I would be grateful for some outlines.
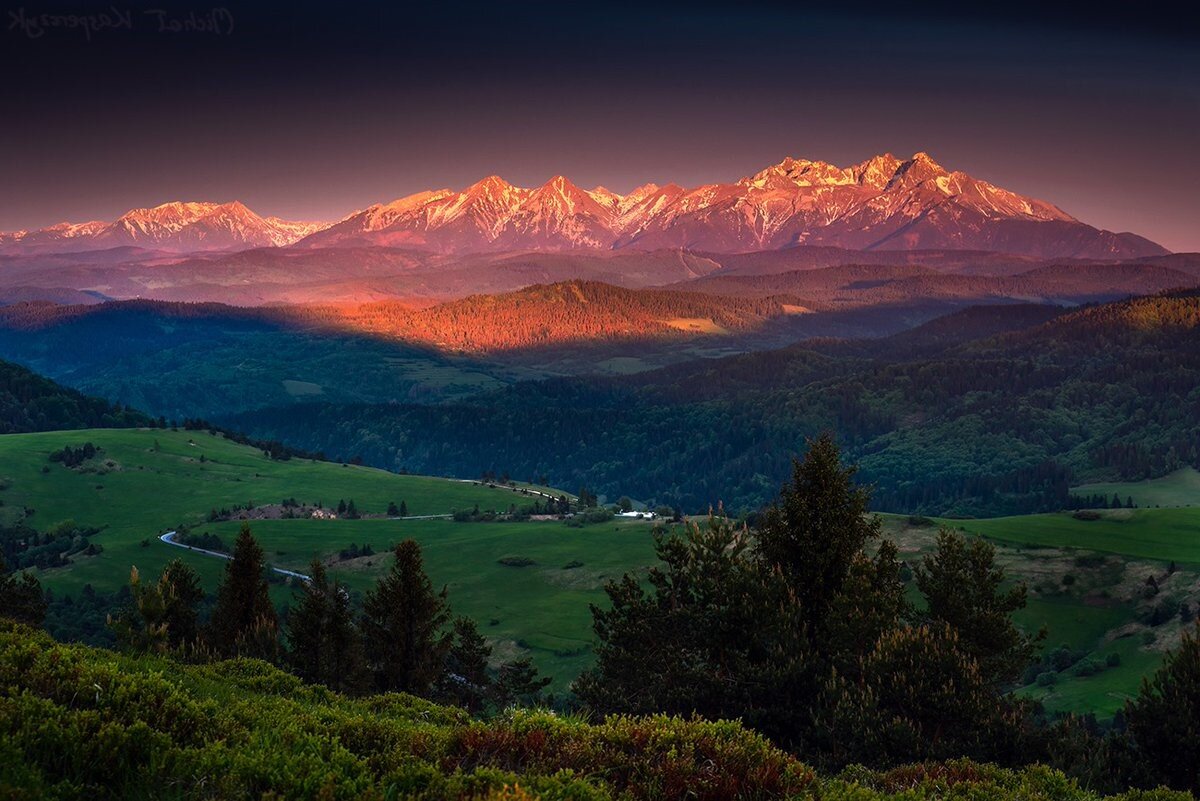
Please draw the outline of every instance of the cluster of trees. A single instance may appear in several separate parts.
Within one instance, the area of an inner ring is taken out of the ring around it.
[[[452,618],[445,590],[436,591],[424,570],[419,544],[408,539],[395,547],[391,569],[364,598],[360,614],[345,586],[330,577],[319,559],[310,564],[310,580],[301,582],[287,616],[282,624],[270,598],[264,553],[245,523],[234,546],[207,625],[200,625],[198,611],[205,596],[196,574],[179,559],[170,563],[156,583],[146,584],[134,567],[130,582],[130,604],[111,621],[119,645],[139,651],[182,654],[194,658],[250,656],[284,666],[306,681],[347,693],[400,691],[458,704],[476,713],[517,703],[534,703],[551,679],[540,677],[528,657],[490,668],[492,650],[470,618]]]
[[[22,521],[6,526],[0,525],[0,548],[7,563],[14,569],[38,568],[47,569],[67,565],[73,555],[93,555],[102,551],[102,546],[89,539],[98,532],[95,528],[81,527],[71,520],[58,523],[43,531],[38,531]]]
[[[1010,694],[1031,668],[1078,665],[1079,655],[1058,652],[1036,659],[1044,633],[1028,634],[1014,625],[1011,615],[1026,605],[1026,587],[1007,583],[991,545],[946,529],[938,532],[936,549],[912,571],[920,604],[910,603],[895,545],[880,536],[879,520],[867,514],[868,492],[856,485],[832,438],[816,439],[775,504],[764,513],[755,532],[717,516],[655,543],[662,566],[651,570],[648,584],[630,575],[608,585],[609,608],[592,607],[598,641],[596,665],[579,679],[574,689],[588,707],[598,712],[645,714],[656,712],[740,719],[808,761],[835,770],[856,762],[879,767],[964,756],[1004,764],[1053,763],[1098,789],[1165,784],[1182,789],[1200,789],[1200,749],[1194,726],[1200,712],[1200,642],[1190,636],[1122,714],[1123,727],[1104,733],[1073,718],[1049,725],[1035,705]]]
[[[362,515],[352,498],[348,502],[344,499],[339,499],[336,509],[336,513],[339,518],[350,519],[360,519]]]
[[[78,467],[86,461],[93,458],[98,454],[100,449],[91,442],[87,442],[83,445],[78,447],[66,446],[59,450],[51,452],[48,457],[49,461],[62,464],[69,468]]]
[[[1137,508],[1135,503],[1131,496],[1127,496],[1126,500],[1123,502],[1118,494],[1114,493],[1111,499],[1104,494],[1096,493],[1087,496],[1075,494],[1070,495],[1066,505],[1066,509],[1117,509],[1126,508],[1130,509]]]
[[[1006,761],[1006,742],[1019,732],[1025,709],[1004,695],[1028,663],[1037,641],[1015,628],[1010,614],[1025,605],[1024,588],[1005,589],[990,546],[945,530],[939,534],[937,552],[916,569],[916,582],[926,604],[920,609],[910,606],[895,545],[880,536],[880,521],[868,514],[869,493],[856,485],[831,436],[815,440],[776,504],[764,513],[754,534],[714,515],[705,527],[691,524],[685,536],[658,539],[657,550],[664,567],[651,570],[649,591],[632,575],[607,587],[611,609],[592,608],[599,645],[596,667],[581,678],[576,690],[589,707],[607,712],[668,712],[741,719],[809,759],[838,766],[856,762],[880,764],[971,755]]]

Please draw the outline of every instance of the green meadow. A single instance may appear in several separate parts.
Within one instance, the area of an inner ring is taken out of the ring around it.
[[[1085,484],[1071,489],[1074,494],[1086,497],[1098,494],[1110,499],[1115,494],[1124,502],[1131,497],[1138,507],[1177,507],[1200,506],[1200,471],[1190,467],[1186,467],[1162,477],[1138,482]]]
[[[1069,512],[968,520],[941,520],[937,522],[1010,544],[1045,547],[1065,547],[1109,553],[1135,558],[1200,565],[1200,508],[1177,508],[1143,509],[1096,510],[1100,519],[1081,519]]]
[[[202,431],[103,429],[0,436],[0,512],[9,523],[23,516],[30,526],[42,531],[66,520],[102,529],[92,540],[104,547],[100,555],[77,559],[69,568],[48,571],[40,577],[46,587],[73,593],[89,582],[98,589],[116,586],[127,579],[131,564],[154,575],[170,560],[185,552],[156,541],[159,533],[204,522],[210,510],[249,504],[277,504],[286,498],[333,507],[341,500],[354,500],[360,512],[383,514],[390,502],[406,504],[410,515],[445,514],[461,508],[503,509],[532,499],[513,490],[448,479],[394,474],[373,468],[297,459],[273,462],[257,450]],[[89,441],[101,449],[101,454],[78,469],[49,461],[49,454],[66,446],[77,447]],[[195,557],[195,565],[208,585],[215,588],[223,566],[219,560]]]
[[[932,550],[938,527],[945,526],[988,539],[997,547],[997,560],[1011,578],[1028,586],[1027,607],[1015,616],[1025,631],[1047,631],[1042,653],[1047,655],[1064,646],[1084,654],[1080,662],[1099,661],[1106,667],[1094,675],[1078,675],[1075,666],[1058,672],[1053,686],[1028,685],[1019,692],[1040,700],[1050,712],[1092,713],[1109,719],[1138,688],[1143,677],[1158,667],[1165,651],[1177,643],[1180,629],[1187,624],[1172,611],[1170,618],[1153,625],[1148,620],[1155,607],[1164,604],[1171,610],[1188,603],[1194,610],[1200,597],[1200,507],[1097,510],[1098,519],[1080,518],[1069,512],[982,519],[928,519],[915,526],[906,515],[884,515],[885,531],[900,544],[902,557],[913,565]],[[1157,588],[1151,596],[1146,586],[1152,577]],[[1106,663],[1110,653],[1117,653],[1115,666]],[[1163,481],[1178,483],[1177,473]]]

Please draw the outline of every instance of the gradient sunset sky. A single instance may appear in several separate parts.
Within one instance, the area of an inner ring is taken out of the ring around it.
[[[887,151],[903,156],[926,150],[944,165],[1045,200],[1098,227],[1142,234],[1173,250],[1200,251],[1200,57],[1196,23],[1132,6],[1119,17],[1081,17],[1030,3],[964,15],[951,4],[927,4],[920,13],[865,5],[834,12],[822,4],[702,4],[431,3],[419,10],[396,4],[221,3],[220,33],[162,31],[149,9],[167,9],[166,22],[208,17],[214,4],[165,2],[116,3],[133,27],[91,31],[49,27],[40,36],[17,19],[84,11],[88,3],[17,2],[5,4],[0,97],[0,230],[40,227],[64,220],[112,219],[127,209],[175,200],[240,200],[261,213],[299,219],[330,219],[425,188],[460,188],[494,172],[520,185],[536,185],[561,172],[580,185],[625,191],[645,181],[689,185],[734,180],[791,155],[847,165]]]

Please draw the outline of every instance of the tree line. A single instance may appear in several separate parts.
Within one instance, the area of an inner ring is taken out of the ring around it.
[[[398,691],[459,705],[476,714],[516,703],[534,704],[552,679],[539,676],[529,657],[508,661],[492,669],[492,650],[471,618],[452,616],[445,589],[437,592],[425,572],[419,545],[409,538],[394,547],[391,569],[364,597],[361,611],[355,609],[348,589],[329,575],[321,560],[311,562],[309,580],[301,581],[283,622],[270,599],[265,556],[247,524],[242,524],[207,624],[199,623],[199,609],[205,595],[195,572],[179,559],[170,563],[155,582],[144,582],[135,567],[131,572],[129,603],[109,621],[118,645],[138,652],[173,653],[187,659],[259,658],[287,668],[304,680],[350,694]]]

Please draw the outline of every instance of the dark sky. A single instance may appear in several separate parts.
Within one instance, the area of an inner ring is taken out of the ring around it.
[[[18,1],[5,4],[0,39],[0,230],[41,226],[62,220],[111,219],[126,209],[174,200],[240,200],[261,213],[326,220],[428,187],[460,188],[493,172],[521,185],[535,185],[560,172],[587,188],[600,183],[621,192],[647,181],[693,184],[736,179],[790,155],[850,164],[886,150],[904,156],[923,149],[947,166],[1050,201],[1097,227],[1138,232],[1176,250],[1200,250],[1200,50],[1196,23],[1140,4],[1116,16],[1059,14],[1048,4],[1011,4],[965,17],[950,4],[925,4],[921,13],[833,4],[491,4],[427,3],[423,10],[389,4],[119,2]],[[115,11],[115,29],[21,28],[20,22],[46,14]],[[167,9],[166,21],[208,17],[220,7],[220,33],[162,31],[152,9]]]

